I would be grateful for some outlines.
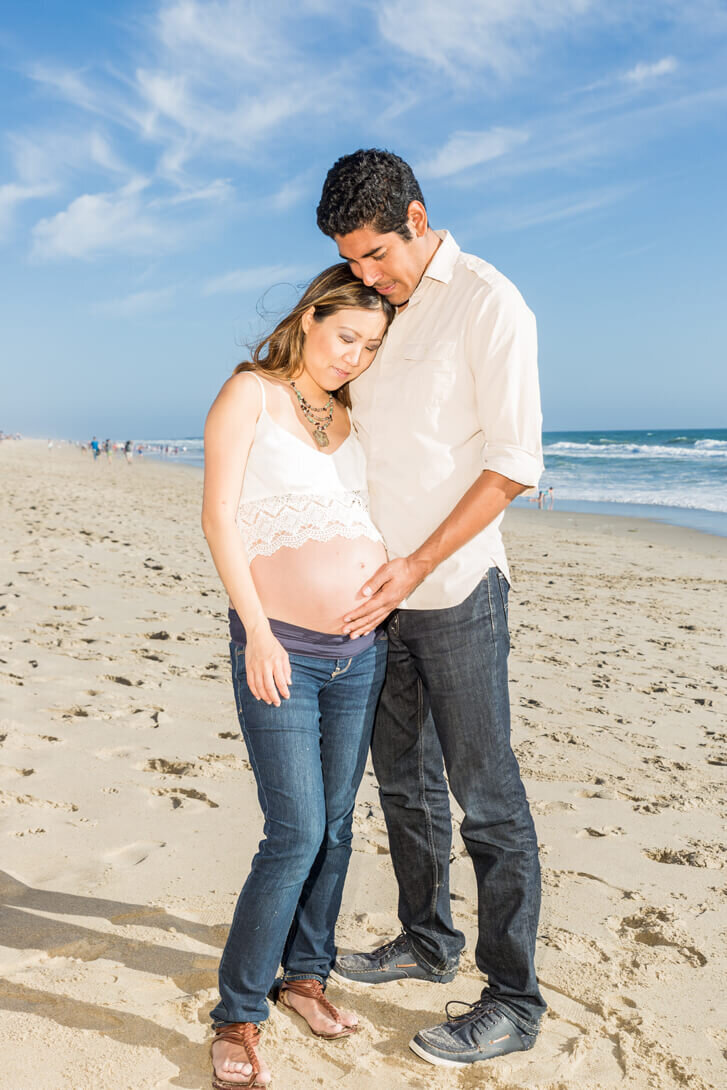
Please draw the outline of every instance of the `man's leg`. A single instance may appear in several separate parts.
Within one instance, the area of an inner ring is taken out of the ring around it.
[[[426,685],[452,791],[465,813],[461,833],[474,865],[478,888],[479,932],[475,961],[490,983],[488,993],[525,1033],[534,1034],[545,1007],[535,976],[534,953],[540,903],[540,873],[535,832],[517,762],[511,748],[507,661],[509,642],[507,623],[507,581],[494,567],[464,603],[446,611],[401,611],[401,634]]]
[[[389,654],[387,672],[374,728],[372,755],[388,832],[392,860],[399,888],[399,917],[419,960],[431,969],[441,972],[455,969],[464,943],[464,935],[454,928],[450,909],[449,874],[452,829],[448,790],[444,776],[442,752],[432,719],[427,692],[409,651],[401,637],[399,615],[395,614],[389,625]]]

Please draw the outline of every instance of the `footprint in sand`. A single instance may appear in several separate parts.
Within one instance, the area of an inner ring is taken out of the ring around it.
[[[688,932],[678,924],[671,909],[646,906],[635,914],[624,918],[621,922],[618,932],[622,938],[627,938],[647,947],[662,947],[673,948],[685,960],[695,967],[701,967],[707,964],[707,958],[695,947],[690,945]]]
[[[139,865],[145,861],[157,850],[166,846],[166,842],[139,841],[125,846],[124,847],[108,853],[104,857],[105,861],[114,867],[123,868]]]
[[[35,774],[35,768],[21,768],[9,766],[0,766],[0,776],[6,778],[27,777]]]
[[[722,846],[697,843],[682,849],[646,849],[642,852],[646,857],[659,863],[711,869],[723,869],[727,860],[727,850]]]
[[[120,747],[108,748],[96,750],[94,756],[101,760],[110,760],[116,758],[126,758],[133,754],[134,751],[131,747]]]
[[[25,794],[21,795],[16,793],[0,790],[0,805],[8,804],[12,804],[58,810],[74,813],[78,812],[79,808],[76,804],[38,798],[29,794]]]
[[[84,707],[80,705],[75,705],[66,709],[59,709],[62,719],[84,718],[89,717],[89,711]]]
[[[146,771],[157,772],[166,775],[183,776],[195,772],[195,765],[193,762],[173,761],[162,758],[152,758],[147,761],[142,770]]]
[[[592,827],[588,827],[581,830],[575,835],[579,838],[601,838],[613,836],[619,836],[626,835],[626,831],[620,827],[606,825],[600,828]]]
[[[132,713],[134,716],[139,715],[148,715],[151,721],[144,720],[140,725],[145,726],[149,726],[154,729],[167,724],[170,720],[169,716],[162,707],[156,706],[149,708],[135,708]]]
[[[172,809],[184,808],[192,810],[199,810],[205,807],[218,809],[219,805],[202,792],[195,789],[176,787],[168,788],[155,788],[150,792],[154,797],[171,804]]]

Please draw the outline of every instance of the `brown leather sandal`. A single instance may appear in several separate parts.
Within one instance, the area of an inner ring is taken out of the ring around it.
[[[256,1081],[260,1071],[260,1065],[256,1050],[260,1035],[260,1030],[257,1024],[249,1022],[223,1024],[215,1029],[215,1037],[210,1046],[210,1056],[213,1065],[212,1090],[240,1090],[245,1087],[270,1087],[271,1083],[260,1083]],[[226,1041],[243,1047],[252,1066],[252,1071],[247,1082],[229,1082],[218,1076],[215,1069],[212,1048],[215,1042],[222,1040]]]
[[[350,1036],[358,1030],[358,1025],[350,1026],[343,1026],[341,1031],[329,1033],[314,1031],[301,1013],[295,1009],[289,1001],[284,998],[285,992],[289,991],[304,997],[316,1000],[324,1010],[335,1022],[340,1023],[340,1015],[336,1008],[326,999],[323,988],[319,980],[313,979],[282,981],[277,991],[276,1001],[302,1018],[312,1033],[317,1037],[329,1040],[335,1040]]]

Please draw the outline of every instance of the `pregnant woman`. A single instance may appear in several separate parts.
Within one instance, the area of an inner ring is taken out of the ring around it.
[[[365,457],[351,426],[347,385],[370,365],[394,315],[394,307],[340,264],[316,276],[298,303],[224,385],[210,411],[205,430],[204,532],[215,564],[230,598],[231,657],[237,710],[264,817],[264,835],[240,895],[219,969],[220,1002],[211,1013],[216,1035],[212,1048],[215,1090],[268,1084],[272,1074],[258,1051],[259,1025],[268,1016],[266,997],[273,987],[278,1002],[301,1015],[316,1036],[339,1039],[356,1031],[356,1016],[333,1007],[323,994],[335,956],[334,930],[350,854],[353,803],[363,772],[386,661],[386,640],[377,629],[353,639],[343,633],[343,615],[354,606],[359,589],[386,559],[384,545],[368,514]],[[282,982],[274,980],[282,963]]]

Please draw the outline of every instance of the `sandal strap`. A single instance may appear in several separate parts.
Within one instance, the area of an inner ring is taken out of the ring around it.
[[[228,1023],[215,1028],[215,1037],[212,1044],[219,1040],[242,1046],[246,1053],[252,1068],[251,1078],[253,1083],[260,1072],[260,1065],[256,1050],[260,1035],[260,1029],[256,1023],[248,1022]]]
[[[323,986],[317,978],[298,980],[286,980],[281,983],[280,992],[289,991],[307,998],[313,999],[319,1003],[325,1011],[336,1023],[340,1023],[340,1015],[336,1008],[325,997]]]

